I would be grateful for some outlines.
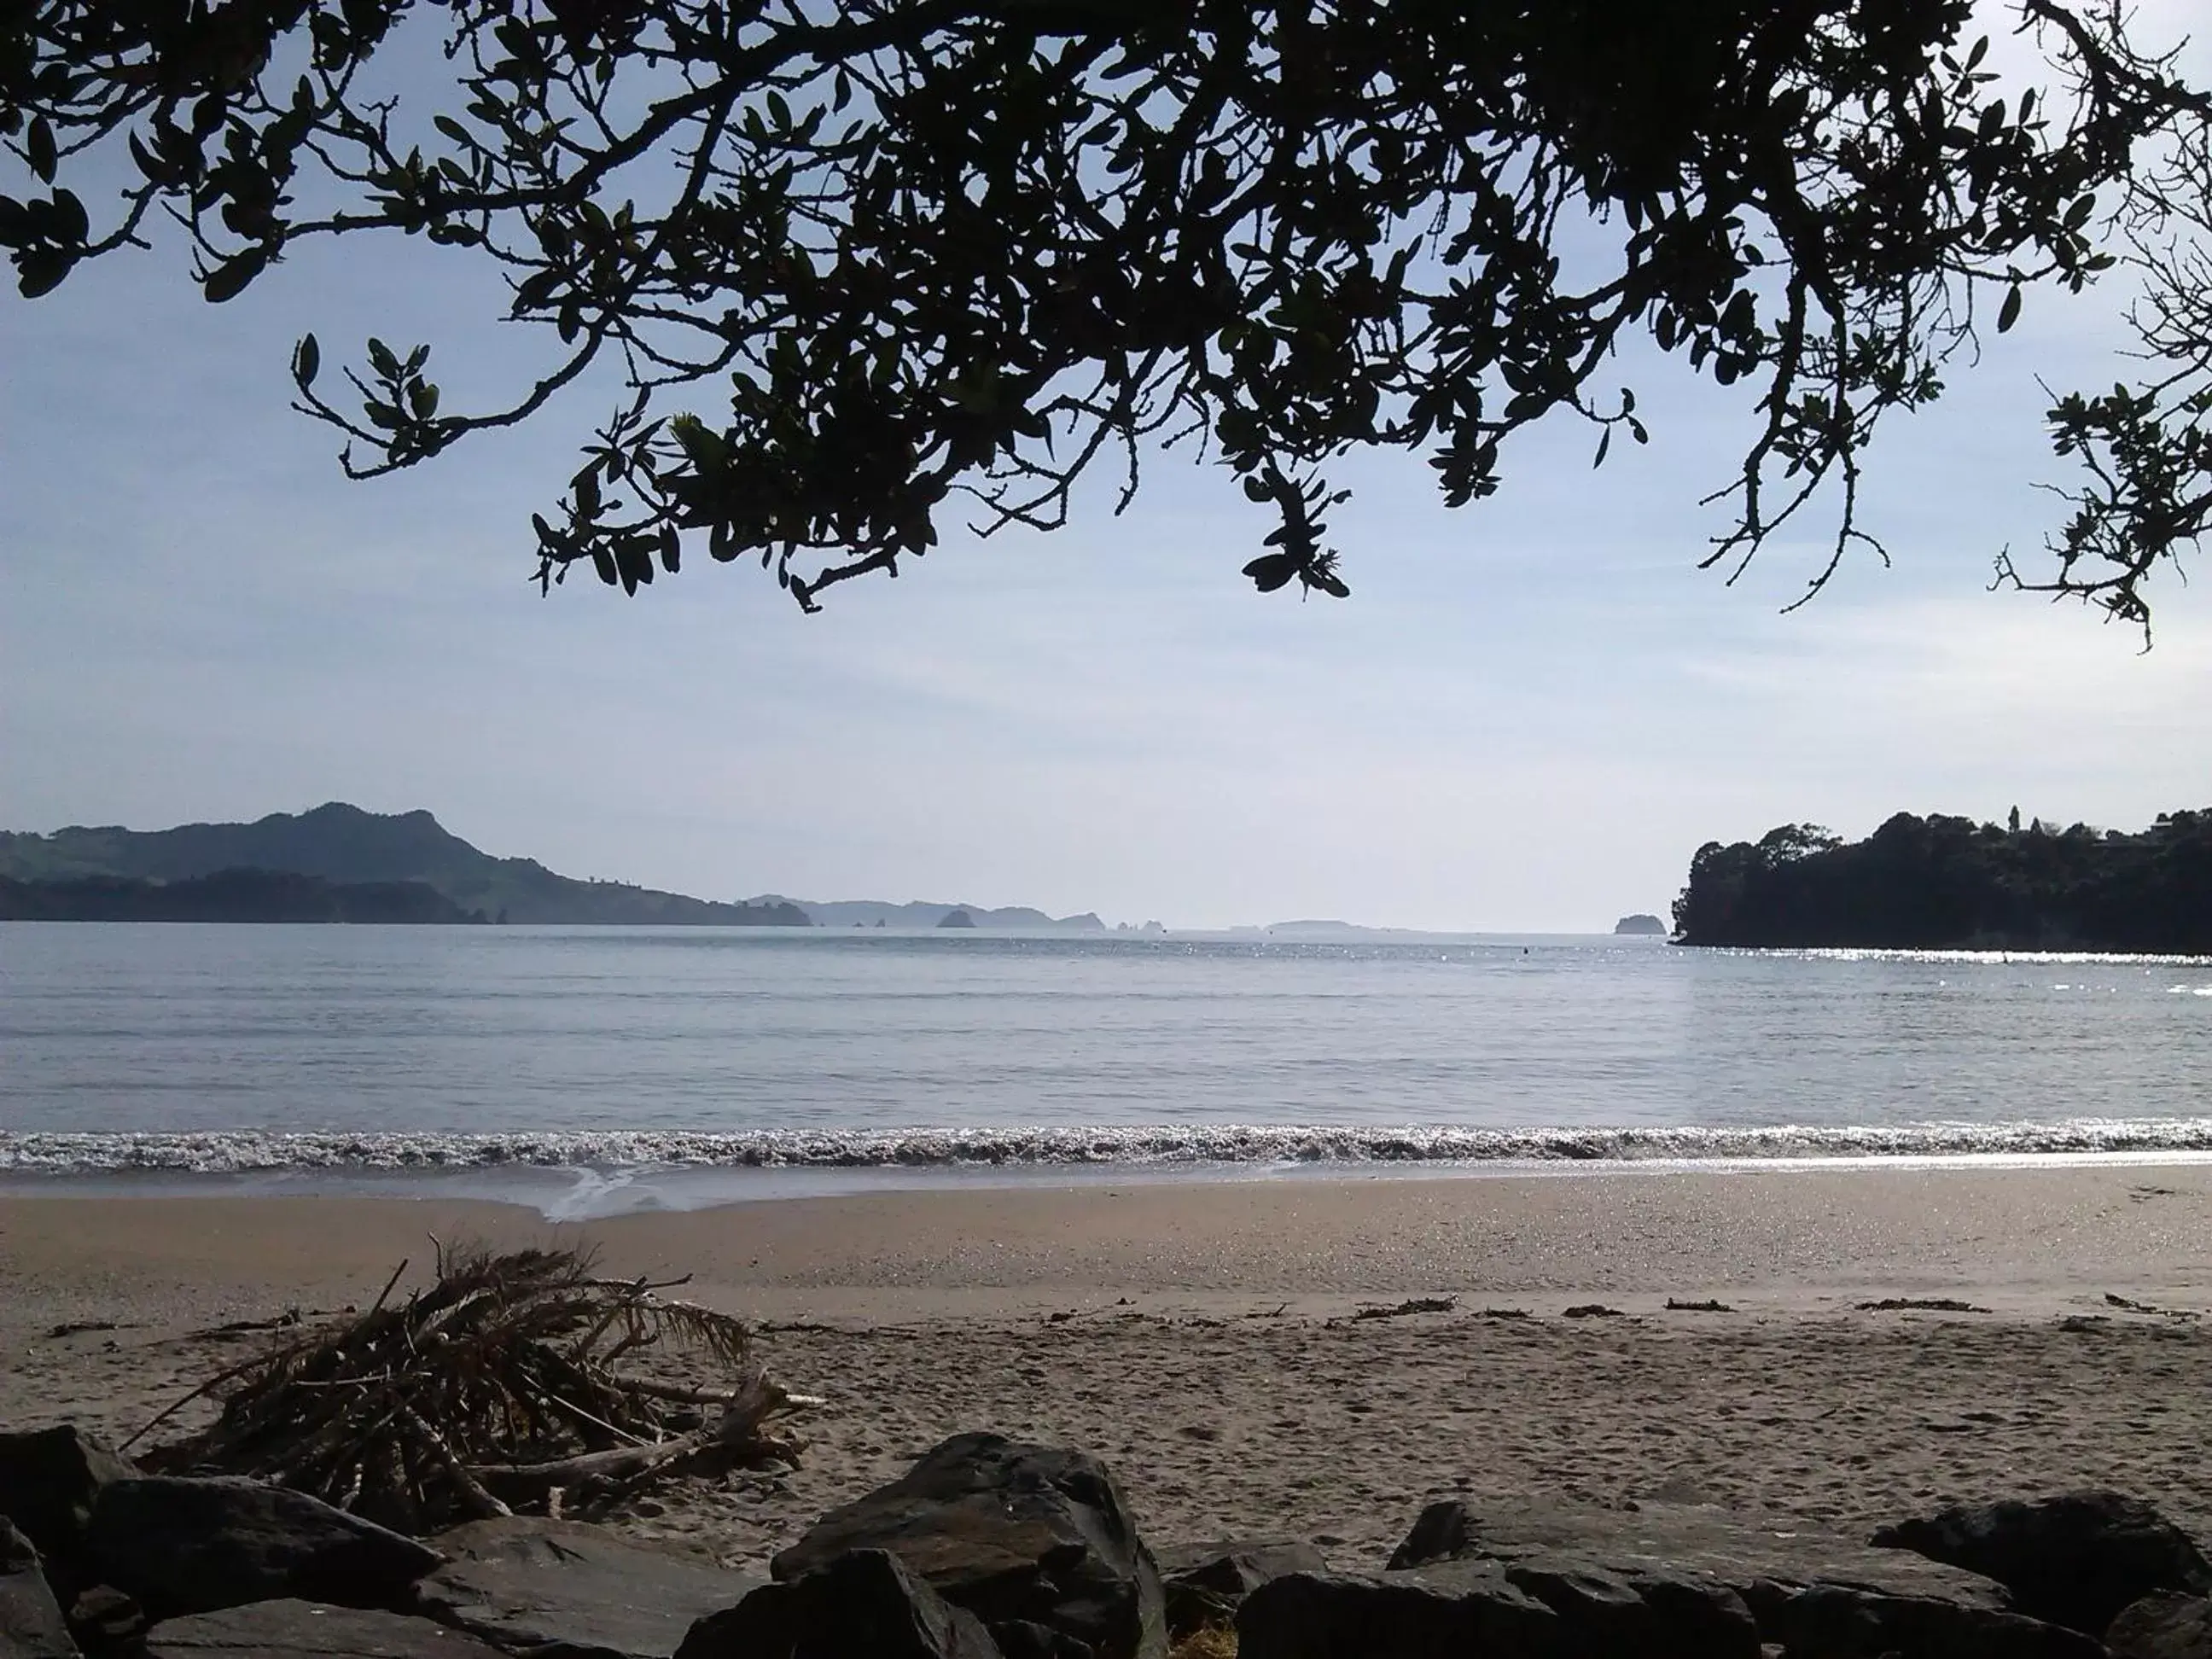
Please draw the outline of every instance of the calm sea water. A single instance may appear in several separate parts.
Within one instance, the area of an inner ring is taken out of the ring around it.
[[[0,924],[0,1173],[18,1181],[127,1171],[582,1170],[635,1187],[637,1171],[1319,1164],[2212,1150],[2212,961],[1931,954],[1705,952],[1609,938],[1480,938],[1339,942],[726,930],[562,930]]]

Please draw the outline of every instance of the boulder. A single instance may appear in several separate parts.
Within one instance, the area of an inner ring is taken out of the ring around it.
[[[276,1599],[167,1620],[156,1625],[144,1638],[143,1659],[505,1659],[501,1655],[470,1635],[424,1618],[290,1599]]]
[[[77,1651],[58,1602],[43,1574],[39,1554],[27,1536],[3,1516],[0,1516],[0,1659],[76,1659]]]
[[[677,1659],[1001,1659],[1000,1650],[977,1616],[948,1602],[889,1551],[857,1549],[795,1577],[757,1589],[733,1607],[697,1620],[677,1651]]]
[[[44,1430],[0,1433],[0,1514],[9,1517],[39,1552],[47,1571],[66,1595],[80,1587],[76,1567],[90,1516],[100,1492],[108,1483],[138,1473],[103,1440],[70,1424]]]
[[[135,1653],[147,1623],[143,1609],[134,1599],[109,1585],[95,1585],[79,1594],[67,1613],[66,1619],[80,1649],[88,1653],[105,1654],[120,1651]]]
[[[1226,1623],[1246,1596],[1261,1584],[1291,1572],[1326,1573],[1327,1563],[1313,1544],[1299,1539],[1193,1544],[1164,1548],[1155,1553],[1163,1583],[1170,1636],[1177,1639],[1206,1625]]]
[[[1839,1583],[1888,1595],[1923,1597],[1995,1611],[2010,1609],[2005,1589],[1987,1577],[1896,1551],[1873,1548],[1819,1528],[1749,1518],[1711,1506],[1648,1502],[1634,1510],[1583,1508],[1528,1499],[1476,1502],[1455,1498],[1429,1505],[1389,1561],[1394,1571],[1450,1559],[1539,1565],[1584,1564],[1619,1575],[1680,1574],[1729,1586],[1759,1612],[1755,1586],[1770,1597],[1819,1583]]]
[[[2189,1539],[2148,1503],[2111,1492],[2088,1491],[2039,1499],[1956,1507],[1878,1530],[1869,1540],[1879,1547],[1900,1550],[1985,1575],[2008,1588],[2019,1612],[2100,1638],[2122,1609],[2158,1591],[2200,1595],[2212,1590],[2212,1569]]]
[[[1805,1527],[1764,1522],[1705,1505],[1650,1503],[1629,1510],[1582,1509],[1528,1499],[1480,1503],[1456,1498],[1429,1506],[1393,1557],[1384,1580],[1428,1581],[1448,1565],[1492,1571],[1555,1615],[1556,1648],[1561,1655],[1758,1655],[1761,1644],[1789,1644],[1790,1659],[1868,1659],[1887,1651],[1931,1659],[1951,1651],[1996,1659],[2087,1659],[2077,1636],[2014,1615],[2003,1587],[1974,1573]]]
[[[1730,1587],[1686,1571],[1642,1568],[1620,1575],[1589,1565],[1519,1564],[1505,1568],[1507,1581],[1549,1607],[1559,1619],[1563,1648],[1567,1653],[1607,1659],[1761,1659],[1761,1633],[1757,1621],[1742,1598]]]
[[[901,1479],[827,1515],[771,1565],[777,1580],[795,1581],[854,1550],[888,1549],[947,1600],[981,1618],[1008,1659],[1044,1653],[1072,1659],[1164,1659],[1167,1644],[1162,1587],[1153,1559],[1134,1530],[1109,1472],[1096,1458],[1072,1449],[1012,1442],[992,1433],[953,1437],[927,1454]]]
[[[2103,1645],[2075,1632],[2026,1617],[1932,1598],[1887,1595],[1840,1584],[1818,1584],[1784,1595],[1761,1613],[1763,1634],[1783,1644],[1789,1659],[2105,1659]]]
[[[1443,1659],[1462,1654],[1492,1659],[1563,1656],[1559,1618],[1550,1607],[1507,1581],[1502,1568],[1488,1563],[1459,1562],[1414,1573],[1364,1576],[1295,1573],[1277,1577],[1253,1590],[1237,1613],[1237,1659]]]
[[[2104,1639],[2112,1659],[2212,1659],[2212,1600],[2161,1594],[2144,1598],[2120,1612],[2108,1629]]]
[[[441,1534],[432,1541],[447,1561],[416,1586],[416,1606],[429,1615],[505,1648],[607,1659],[671,1659],[696,1620],[734,1606],[764,1582],[760,1577],[726,1571],[701,1558],[641,1546],[583,1523],[515,1516],[475,1522]]]
[[[278,1598],[299,1598],[355,1607],[390,1607],[405,1602],[414,1582],[442,1564],[444,1557],[425,1545],[341,1511],[307,1494],[239,1478],[196,1479],[149,1476],[111,1480],[99,1493],[86,1534],[88,1555],[101,1580],[135,1597],[156,1620]]]

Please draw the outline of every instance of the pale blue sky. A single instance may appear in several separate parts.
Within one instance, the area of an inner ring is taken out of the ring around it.
[[[1777,545],[1735,589],[1693,566],[1717,520],[1696,498],[1726,478],[1747,429],[1747,400],[1717,395],[1668,363],[1628,365],[1655,435],[1592,474],[1586,430],[1550,429],[1518,445],[1500,498],[1447,514],[1418,458],[1373,457],[1339,470],[1359,494],[1335,520],[1355,598],[1347,605],[1258,596],[1237,573],[1267,526],[1220,470],[1163,458],[1125,519],[1095,511],[1058,536],[948,544],[897,581],[852,584],[807,618],[753,568],[699,565],[629,602],[586,578],[541,602],[529,586],[528,512],[556,495],[597,401],[571,398],[528,432],[476,443],[398,480],[346,484],[326,434],[287,410],[289,342],[313,326],[330,353],[368,333],[436,342],[449,403],[534,360],[534,337],[483,323],[496,300],[463,260],[410,246],[297,256],[230,307],[202,305],[167,257],[108,260],[33,305],[1,297],[0,828],[252,817],[339,798],[382,811],[424,806],[486,850],[702,894],[952,898],[1203,926],[1324,915],[1416,927],[1583,930],[1669,901],[1698,843],[1808,818],[1857,835],[1901,807],[2138,826],[2159,810],[2212,802],[2212,617],[2200,592],[2162,583],[2157,649],[2075,609],[1984,590],[1998,547],[2033,548],[2055,518],[2036,381],[2106,383],[2118,373],[2118,291],[2074,304],[2040,299],[1933,414],[1890,427],[1875,457],[1868,518],[1899,556],[1894,570],[1860,558],[1811,607],[1786,617],[1816,550]]]

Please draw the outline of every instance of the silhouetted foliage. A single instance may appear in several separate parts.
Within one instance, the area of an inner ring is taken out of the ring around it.
[[[533,384],[465,412],[430,379],[428,347],[369,341],[362,361],[333,373],[310,335],[292,360],[299,408],[347,434],[346,470],[367,477],[417,464],[480,429],[516,424],[599,366],[627,381],[556,511],[535,519],[541,583],[581,562],[630,592],[701,547],[720,561],[757,555],[805,609],[830,586],[925,553],[961,511],[984,531],[1062,524],[1079,479],[1108,459],[1127,504],[1146,445],[1183,443],[1223,461],[1277,523],[1246,572],[1260,588],[1347,592],[1322,514],[1342,500],[1322,469],[1364,445],[1424,451],[1452,506],[1495,492],[1506,438],[1554,413],[1587,420],[1601,463],[1615,435],[1647,436],[1607,359],[1639,332],[1723,385],[1746,384],[1752,430],[1708,563],[1745,560],[1818,498],[1834,512],[1816,588],[1856,543],[1861,456],[1883,415],[1929,402],[1987,302],[2007,328],[2035,285],[2075,289],[2103,265],[2097,199],[2132,191],[2145,139],[2168,139],[2201,104],[2129,44],[2111,0],[2021,0],[2017,15],[2049,55],[2051,94],[2001,85],[1966,37],[1972,0],[1341,0],[1253,5],[1221,0],[21,0],[0,9],[0,130],[34,187],[0,204],[0,240],[31,296],[173,215],[190,230],[206,297],[229,301],[303,240],[393,231],[470,251],[507,273],[513,319],[544,325],[558,343]],[[410,31],[441,33],[453,83],[428,109],[391,94],[391,45]],[[131,179],[115,209],[95,211],[70,184],[120,164]],[[2160,557],[2172,544],[2130,520],[2112,532]]]
[[[1810,826],[1783,826],[1755,843],[1705,844],[1693,857],[1688,884],[1673,907],[1676,930],[1685,944],[1765,947],[2075,949],[2160,952],[2212,952],[2212,811],[2166,814],[2141,835],[2100,832],[2078,823],[2060,833],[2036,823],[2025,832],[1951,816],[1897,814],[1863,842],[1848,844]]]
[[[2047,544],[2059,562],[2056,574],[2030,580],[2007,556],[1998,561],[1998,581],[2027,590],[2083,597],[2117,618],[2149,628],[2150,611],[2142,586],[2160,567],[2197,546],[2212,526],[2212,112],[2200,96],[2161,164],[2130,191],[2125,236],[2130,260],[2148,280],[2132,318],[2151,368],[2136,384],[2116,383],[2109,395],[2068,394],[2050,413],[2056,452],[2078,459],[2088,480],[2078,489],[2060,491],[2072,509],[2061,532]]]

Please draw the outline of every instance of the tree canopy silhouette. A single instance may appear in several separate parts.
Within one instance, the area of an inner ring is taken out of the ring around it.
[[[0,201],[0,240],[32,298],[173,217],[185,228],[206,298],[232,301],[299,244],[396,232],[471,251],[508,276],[508,316],[548,331],[543,374],[504,400],[463,410],[431,380],[429,346],[369,341],[358,362],[329,368],[313,335],[292,358],[298,408],[342,431],[356,477],[420,465],[479,431],[532,419],[574,382],[623,384],[557,505],[533,520],[542,585],[582,564],[631,592],[700,547],[718,561],[757,556],[805,610],[836,584],[920,556],[959,518],[983,531],[1063,524],[1079,480],[1103,467],[1127,506],[1149,452],[1180,444],[1225,464],[1273,524],[1246,572],[1262,590],[1348,592],[1327,530],[1329,463],[1363,446],[1423,451],[1451,506],[1493,494],[1507,438],[1547,416],[1588,422],[1596,457],[1647,432],[1611,358],[1638,334],[1747,398],[1747,440],[1706,562],[1736,566],[1802,513],[1826,514],[1820,586],[1855,544],[1879,547],[1858,514],[1862,456],[1885,414],[1928,403],[1988,307],[2008,328],[2032,287],[2076,289],[2116,256],[2100,245],[2107,213],[2138,190],[2146,152],[2204,119],[2203,102],[2126,38],[2115,0],[2020,0],[2016,21],[2042,50],[2048,88],[2003,83],[1971,40],[1972,0],[0,0],[0,129],[31,186]],[[2067,413],[2061,441],[2121,446],[2126,504],[2067,534],[2059,581],[2133,616],[2142,580],[2194,530],[2134,511],[2161,444],[2205,471],[2195,402]],[[386,65],[421,33],[441,35],[451,83],[427,100]],[[121,176],[119,198],[88,202],[75,185]]]
[[[2134,385],[2117,381],[2110,394],[2068,393],[2050,412],[2057,452],[2080,459],[2087,482],[2063,494],[2073,509],[2048,549],[2057,556],[2056,573],[2025,575],[2008,556],[1999,558],[1999,580],[2025,590],[2082,596],[2115,617],[2148,627],[2151,613],[2142,587],[2162,563],[2197,545],[2212,526],[2212,125],[2198,96],[2156,166],[2132,183],[2120,234],[2130,262],[2148,278],[2132,317],[2148,367]]]

